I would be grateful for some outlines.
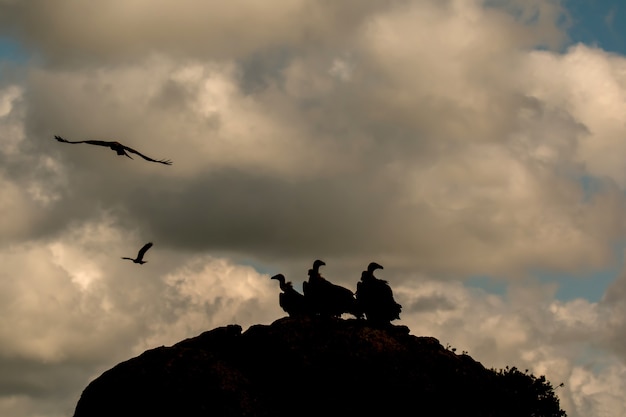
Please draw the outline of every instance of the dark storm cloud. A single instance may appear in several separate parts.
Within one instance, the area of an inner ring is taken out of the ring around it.
[[[178,246],[200,249],[224,249],[228,251],[240,250],[277,257],[305,256],[322,250],[340,255],[375,251],[379,249],[376,239],[385,220],[387,199],[393,194],[392,188],[377,187],[367,180],[374,174],[366,172],[357,178],[343,177],[294,182],[287,178],[279,180],[230,169],[218,172],[208,177],[196,180],[177,190],[172,189],[164,195],[149,191],[130,196],[128,206],[138,222],[149,221],[146,225],[160,237]],[[138,213],[150,213],[150,217],[142,219]]]
[[[240,86],[244,94],[253,94],[258,91],[266,89],[277,83],[282,85],[283,72],[293,58],[295,51],[285,47],[278,47],[252,53],[242,58],[238,61],[238,65],[241,72]]]
[[[78,362],[73,361],[69,362],[49,363],[45,364],[40,361],[26,358],[13,357],[7,358],[3,356],[0,360],[0,366],[3,371],[0,375],[0,396],[26,395],[38,398],[44,398],[62,395],[67,396],[76,395],[72,387],[80,383],[91,375],[85,369],[85,365],[94,365],[94,363]]]
[[[420,297],[414,300],[408,305],[404,309],[408,312],[416,312],[416,313],[429,311],[444,310],[452,310],[456,308],[454,302],[446,297],[445,295],[439,294],[434,294],[432,295]]]

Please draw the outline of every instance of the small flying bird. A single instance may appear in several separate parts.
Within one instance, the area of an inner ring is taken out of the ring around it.
[[[148,261],[143,261],[143,258],[148,249],[150,249],[153,245],[152,241],[146,244],[139,250],[137,257],[135,259],[127,257],[123,257],[120,259],[125,259],[133,261],[134,263],[143,264],[147,262]]]
[[[148,161],[160,163],[167,165],[171,165],[173,163],[169,160],[156,160],[149,157],[133,149],[118,142],[114,141],[87,140],[81,141],[70,141],[63,138],[59,136],[55,135],[54,138],[58,141],[64,143],[76,144],[80,143],[84,143],[101,146],[108,147],[112,150],[116,151],[117,155],[124,155],[131,159],[134,159],[126,151],[136,154],[140,156],[144,159]]]

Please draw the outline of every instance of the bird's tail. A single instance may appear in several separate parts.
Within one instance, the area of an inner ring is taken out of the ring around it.
[[[117,154],[120,155],[124,155],[131,159],[134,159],[123,149],[119,149],[118,151],[117,149]]]

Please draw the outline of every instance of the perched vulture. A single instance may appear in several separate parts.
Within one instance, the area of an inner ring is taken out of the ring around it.
[[[402,306],[395,302],[392,291],[386,280],[377,279],[374,275],[374,270],[384,268],[378,264],[373,262],[368,265],[367,270],[362,272],[361,279],[357,286],[356,298],[359,311],[364,313],[368,321],[383,324],[388,324],[393,320],[399,319]]]
[[[311,309],[309,308],[307,299],[301,294],[294,289],[291,282],[286,282],[285,278],[283,274],[278,274],[271,277],[271,279],[279,280],[280,288],[283,292],[279,296],[279,304],[285,312],[286,312],[291,316],[301,316],[311,314]]]
[[[156,160],[149,157],[133,149],[118,142],[114,141],[87,140],[81,141],[70,141],[63,138],[55,135],[54,138],[58,141],[64,143],[76,144],[80,143],[84,143],[101,146],[108,147],[113,150],[119,155],[123,155],[129,157],[127,158],[134,159],[126,152],[130,152],[140,156],[144,159],[148,161],[160,163],[167,165],[171,165],[173,163],[169,160]]]
[[[304,296],[309,302],[313,312],[325,316],[339,317],[344,313],[348,313],[358,317],[360,316],[356,308],[355,300],[353,292],[346,288],[331,283],[322,277],[319,272],[319,267],[326,264],[320,260],[316,260],[313,265],[313,268],[309,270],[309,279],[303,283],[303,288]]]
[[[143,261],[143,258],[148,249],[150,249],[153,245],[152,241],[146,244],[139,250],[137,257],[135,259],[128,257],[123,257],[120,259],[125,259],[133,261],[134,263],[143,264],[147,262],[148,261]]]

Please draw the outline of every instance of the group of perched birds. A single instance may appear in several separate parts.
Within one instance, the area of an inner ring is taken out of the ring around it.
[[[393,293],[387,281],[374,277],[374,271],[384,268],[377,263],[373,262],[368,265],[367,270],[363,271],[355,293],[344,287],[331,283],[320,275],[319,268],[326,263],[317,259],[308,273],[308,281],[303,281],[303,295],[295,290],[292,283],[286,280],[283,274],[278,274],[270,277],[279,281],[280,288],[279,303],[283,310],[291,316],[299,317],[304,316],[316,316],[339,317],[345,313],[350,314],[358,318],[364,318],[373,323],[385,325],[394,320],[399,319],[402,306],[394,300]]]
[[[56,135],[54,137],[57,141],[62,143],[77,144],[83,143],[100,146],[107,147],[114,151],[119,155],[129,157],[127,158],[134,159],[127,153],[129,152],[140,156],[147,161],[159,163],[167,165],[171,165],[172,161],[163,159],[159,160],[156,160],[145,155],[134,149],[124,145],[116,141],[88,140],[78,141],[69,141],[60,136]],[[141,265],[146,263],[143,258],[148,249],[152,247],[154,243],[149,242],[142,247],[135,258],[125,257],[121,257],[121,259],[130,260],[133,262]]]

